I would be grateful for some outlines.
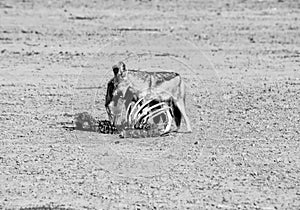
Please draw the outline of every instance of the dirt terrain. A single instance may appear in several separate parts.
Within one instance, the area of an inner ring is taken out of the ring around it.
[[[116,1],[0,0],[0,209],[260,209],[264,210],[283,209],[300,209],[300,6],[298,0],[241,0],[231,1],[203,0],[177,1],[125,0]],[[122,59],[130,69],[162,69],[180,73],[187,86],[187,111],[191,121],[193,130],[192,134],[185,133],[185,123],[179,132],[161,138],[121,139],[116,135],[106,135],[92,132],[68,131],[62,128],[65,123],[72,121],[74,114],[85,111],[100,119],[107,119],[104,106],[106,84],[113,75],[110,67]]]

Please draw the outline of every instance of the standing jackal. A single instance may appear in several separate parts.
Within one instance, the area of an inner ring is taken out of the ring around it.
[[[122,113],[123,107],[127,110],[129,109],[132,102],[135,103],[141,101],[141,99],[146,99],[151,102],[147,105],[156,106],[160,105],[163,102],[169,105],[172,118],[174,118],[177,129],[177,131],[180,127],[182,116],[186,123],[188,133],[192,131],[185,107],[185,86],[179,74],[174,72],[154,72],[134,70],[127,70],[125,65],[122,61],[113,66],[114,77],[109,82],[107,86],[107,90],[105,104],[106,109],[110,120],[113,124],[117,123]],[[170,126],[164,131],[166,132],[170,132]]]

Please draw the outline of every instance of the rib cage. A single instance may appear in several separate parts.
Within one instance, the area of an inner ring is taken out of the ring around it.
[[[144,125],[151,125],[151,127],[158,127],[158,125],[161,129],[161,134],[163,134],[169,131],[171,127],[172,122],[171,107],[166,103],[168,102],[158,102],[154,99],[146,99],[145,97],[140,99],[136,102],[131,102],[127,108],[126,113],[126,117],[125,115],[126,122],[125,122],[128,127],[133,129],[138,128],[144,128]],[[157,117],[159,117],[160,122],[157,124],[153,119]],[[162,118],[163,115],[165,120],[163,120]]]

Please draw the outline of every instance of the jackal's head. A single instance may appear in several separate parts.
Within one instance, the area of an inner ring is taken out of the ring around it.
[[[133,101],[137,100],[135,95],[134,92],[136,92],[132,89],[131,84],[126,78],[127,74],[126,66],[123,62],[119,62],[118,64],[113,66],[112,68],[114,75],[114,76],[109,82],[107,86],[107,90],[105,104],[106,109],[109,119],[113,124],[117,124],[121,123],[120,120],[122,120],[122,113],[124,113],[129,104]]]

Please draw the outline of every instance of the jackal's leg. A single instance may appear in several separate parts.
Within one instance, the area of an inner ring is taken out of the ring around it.
[[[186,123],[187,129],[188,132],[192,132],[192,131],[191,127],[190,122],[186,113],[185,105],[184,100],[185,99],[181,99],[176,102],[175,103],[176,107],[177,106],[181,113]],[[179,126],[177,129],[179,130]]]

